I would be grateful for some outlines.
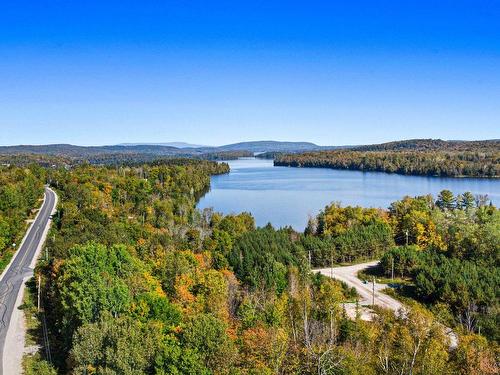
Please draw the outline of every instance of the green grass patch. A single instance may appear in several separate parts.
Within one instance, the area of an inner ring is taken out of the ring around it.
[[[371,282],[375,278],[377,283],[384,284],[390,284],[397,287],[398,286],[411,284],[411,279],[409,278],[394,277],[393,279],[385,274],[380,266],[376,264],[376,266],[369,267],[365,269],[358,272],[357,277],[364,281]]]
[[[0,273],[2,273],[9,263],[13,256],[15,252],[14,249],[10,248],[4,252],[0,258]]]
[[[16,244],[16,248],[10,247],[6,248],[0,256],[0,274],[3,272],[10,262],[13,256],[19,247],[26,233],[32,224],[26,220],[32,220],[35,218],[39,208],[38,208],[31,211],[29,215],[25,220],[26,225],[22,232],[18,233],[14,241]],[[43,201],[43,199],[39,199],[39,201]]]
[[[36,279],[32,278],[26,283],[23,299],[23,304],[19,307],[24,313],[26,325],[26,339],[25,346],[30,346],[38,344],[38,339],[41,335],[41,326],[40,321],[38,316],[37,305],[37,294],[35,280]]]
[[[36,353],[33,355],[25,355],[23,358],[23,363],[22,363],[24,371],[24,375],[57,375],[57,372],[51,364],[46,361],[41,357],[40,353]]]

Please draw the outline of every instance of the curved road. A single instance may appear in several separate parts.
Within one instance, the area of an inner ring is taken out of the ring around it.
[[[0,277],[0,374],[13,374],[17,373],[21,365],[18,361],[22,356],[22,352],[24,345],[24,341],[20,347],[11,342],[11,338],[15,333],[16,328],[13,317],[17,311],[15,311],[21,301],[20,296],[22,293],[24,285],[24,281],[33,275],[35,259],[41,249],[47,233],[50,223],[51,216],[55,210],[57,201],[57,197],[54,191],[47,187],[45,188],[45,199],[35,219],[28,230],[18,250],[9,264]]]
[[[318,269],[312,271],[316,273],[320,273],[325,276],[337,279],[344,282],[349,286],[355,288],[361,298],[360,299],[360,304],[366,306],[371,306],[373,301],[375,305],[398,312],[400,309],[404,309],[404,305],[397,300],[381,292],[388,286],[386,284],[372,283],[365,283],[357,277],[358,272],[364,269],[375,266],[379,263],[379,260],[375,261],[348,266],[342,266]],[[457,335],[448,327],[444,327],[447,334],[450,339],[450,348],[456,348],[458,341]],[[367,320],[371,320],[370,315],[367,315]]]
[[[396,312],[404,306],[397,300],[381,292],[388,285],[384,284],[375,283],[373,292],[373,285],[371,282],[364,284],[357,276],[358,272],[367,268],[376,266],[379,262],[379,260],[375,261],[348,266],[343,266],[313,270],[313,272],[321,273],[326,276],[334,278],[344,282],[351,287],[354,287],[360,296],[360,305],[372,305],[372,299],[374,295],[374,304],[381,307],[392,310]]]

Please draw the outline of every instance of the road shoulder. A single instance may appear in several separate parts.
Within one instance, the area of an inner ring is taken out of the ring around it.
[[[32,260],[29,266],[30,272],[23,278],[21,286],[18,293],[7,331],[3,355],[3,374],[23,374],[22,361],[25,350],[26,332],[26,327],[24,313],[20,308],[23,302],[23,298],[25,289],[25,284],[33,275],[35,266],[41,251],[45,243],[46,238],[52,222],[51,218],[56,210],[58,202],[58,197],[56,193],[50,189],[54,195],[55,202],[43,231]],[[31,225],[26,233],[25,238],[31,229]],[[46,196],[41,207],[45,204]],[[43,210],[40,209],[37,215]]]
[[[16,299],[15,307],[12,313],[10,322],[6,337],[3,364],[4,374],[23,374],[22,363],[24,352],[26,334],[26,326],[25,322],[24,311],[20,309],[24,296],[24,284],[31,277],[26,277],[23,281],[22,285]]]

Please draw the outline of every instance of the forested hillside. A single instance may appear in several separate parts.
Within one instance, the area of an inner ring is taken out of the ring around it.
[[[248,157],[253,156],[253,153],[244,151],[221,151],[205,153],[198,153],[188,152],[185,154],[180,153],[167,154],[160,154],[152,152],[136,152],[132,151],[122,152],[87,152],[81,153],[75,152],[47,153],[47,154],[36,152],[18,152],[2,154],[0,149],[0,163],[8,165],[23,166],[28,166],[34,164],[46,167],[66,167],[88,163],[95,165],[107,165],[112,166],[150,163],[155,162],[166,162],[184,157],[188,157],[192,159],[207,160],[232,160],[241,157]],[[123,145],[122,148],[127,148]]]
[[[42,275],[43,303],[49,331],[52,364],[44,360],[44,351],[27,360],[27,369],[37,374],[71,373],[76,374],[364,374],[496,374],[498,369],[495,360],[498,339],[494,322],[498,313],[498,291],[491,291],[497,281],[499,217],[497,209],[467,193],[457,198],[444,191],[436,201],[430,197],[406,198],[393,204],[388,211],[331,204],[310,222],[304,234],[289,229],[256,228],[252,216],[246,213],[224,216],[208,210],[200,212],[195,208],[196,200],[209,188],[210,174],[227,173],[228,165],[196,160],[172,160],[168,162],[112,167],[82,165],[69,168],[49,168],[46,177],[61,198],[48,241],[46,257],[40,260],[37,273]],[[342,303],[356,300],[356,292],[340,283],[310,272],[310,261],[313,267],[383,257],[385,265],[388,257],[404,251],[415,251],[419,269],[401,270],[406,265],[395,259],[397,270],[415,281],[415,297],[425,304],[413,304],[408,313],[396,316],[392,313],[380,311],[373,322],[347,319]],[[468,293],[467,305],[473,325],[462,319],[466,310],[443,279],[450,269],[454,270],[468,269],[480,276],[470,281],[457,278],[452,286]],[[459,346],[452,351],[440,321],[452,326],[459,333]],[[486,284],[491,285],[484,295],[477,294]],[[406,230],[410,247],[395,247],[406,244]]]
[[[459,177],[498,177],[500,172],[500,140],[472,141],[448,141],[429,139],[415,139],[374,145],[354,146],[320,146],[305,142],[285,142],[267,141],[245,142],[217,147],[179,148],[153,144],[142,144],[85,147],[65,144],[4,146],[0,146],[0,160],[18,165],[25,165],[35,162],[45,166],[73,165],[87,163],[98,165],[126,165],[178,158],[191,158],[209,160],[229,160],[241,157],[249,157],[260,151],[259,158],[275,158],[275,165],[301,167],[319,167],[423,175]]]
[[[355,146],[351,147],[351,149],[359,151],[396,151],[400,150],[413,151],[466,151],[477,152],[481,151],[486,152],[491,152],[498,151],[500,147],[500,140],[496,139],[477,141],[447,141],[439,139],[412,139],[408,140],[396,141],[379,144]]]
[[[301,151],[316,150],[324,147],[308,142],[290,142],[268,141],[254,141],[252,142],[243,142],[221,146],[219,148],[220,150],[229,151],[239,151],[244,150],[254,152],[268,152],[272,151],[281,152],[294,152]]]
[[[207,159],[225,159],[240,156],[252,156],[256,152],[280,151],[291,152],[325,149],[312,143],[301,142],[257,141],[255,142],[244,142],[214,147],[205,146],[193,147],[174,147],[167,144],[129,144],[98,146],[79,146],[68,144],[31,145],[0,146],[0,156],[41,155],[47,155],[61,157],[77,162],[86,161],[95,164],[112,164],[116,160],[121,160],[127,162],[134,161],[148,162],[154,159],[169,157],[189,157]]]
[[[441,176],[454,177],[500,177],[500,141],[454,142],[449,142],[437,140],[414,140],[412,141],[403,141],[371,146],[361,146],[345,150],[324,151],[295,154],[275,154],[275,165],[280,166],[305,167],[314,167],[395,173],[410,175]]]

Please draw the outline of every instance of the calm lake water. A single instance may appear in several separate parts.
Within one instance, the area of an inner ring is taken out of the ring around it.
[[[487,194],[496,206],[500,201],[500,180],[486,179],[445,178],[397,175],[377,172],[367,172],[313,168],[273,167],[273,160],[264,160],[252,158],[246,158],[228,162],[231,168],[230,174],[212,177],[211,191],[202,198],[197,206],[201,209],[211,207],[215,210],[226,214],[246,211],[251,212],[259,226],[263,226],[270,222],[276,227],[290,225],[297,230],[301,231],[305,228],[309,215],[315,216],[319,211],[331,202],[338,201],[345,205],[360,205],[366,207],[376,207],[387,208],[390,203],[407,195],[412,196],[430,194],[437,195],[442,189],[448,189],[457,194],[470,191],[474,194]]]

